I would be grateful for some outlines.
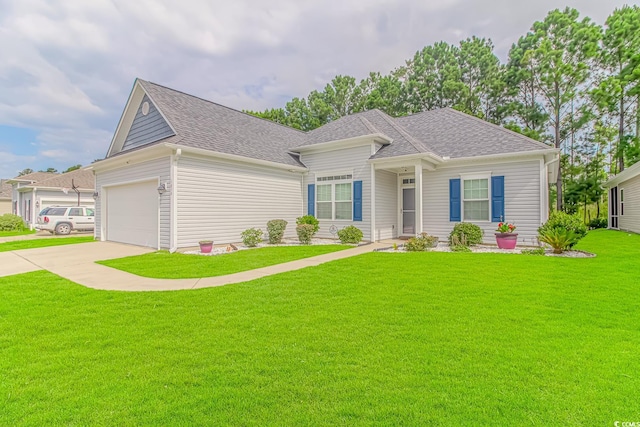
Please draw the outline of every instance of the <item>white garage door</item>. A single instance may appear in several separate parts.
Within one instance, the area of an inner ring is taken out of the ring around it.
[[[148,181],[146,182],[111,187],[107,188],[106,231],[106,240],[156,248],[158,247],[158,202],[157,181]]]

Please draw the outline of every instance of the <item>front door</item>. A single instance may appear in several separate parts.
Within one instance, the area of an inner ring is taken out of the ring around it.
[[[414,236],[415,234],[415,188],[402,188],[402,234]]]
[[[609,210],[610,208],[610,227],[614,229],[619,229],[618,220],[618,188],[617,186],[612,188],[611,187],[609,201],[610,205]]]

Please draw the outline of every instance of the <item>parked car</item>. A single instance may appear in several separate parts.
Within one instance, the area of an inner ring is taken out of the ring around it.
[[[89,207],[67,206],[52,206],[42,210],[37,217],[37,223],[34,229],[48,231],[53,234],[68,235],[72,230],[83,231],[93,231],[95,225],[94,208]]]

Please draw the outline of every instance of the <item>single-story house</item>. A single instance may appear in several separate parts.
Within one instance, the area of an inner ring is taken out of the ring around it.
[[[12,213],[12,185],[8,183],[6,179],[0,179],[0,215]]]
[[[605,182],[604,186],[608,191],[609,198],[608,217],[608,227],[611,229],[616,229],[640,233],[640,162],[638,162],[623,171]]]
[[[517,224],[520,242],[534,244],[538,228],[548,217],[548,183],[556,179],[559,158],[557,149],[479,119],[448,108],[395,118],[375,109],[344,117],[306,133],[137,78],[105,158],[91,165],[96,181],[96,238],[172,250],[197,245],[199,240],[212,239],[217,243],[238,242],[242,231],[253,226],[264,230],[267,220],[280,218],[288,221],[287,235],[295,236],[295,218],[309,213],[320,219],[319,237],[335,238],[337,230],[352,224],[361,229],[368,242],[426,232],[444,239],[459,221],[474,222],[485,230],[487,242],[493,242],[496,223],[504,219]]]
[[[12,211],[17,215],[21,216],[27,225],[34,228],[38,214],[44,208],[55,205],[77,206],[77,205],[94,207],[95,201],[93,197],[95,180],[92,172],[82,169],[61,174],[42,172],[36,172],[11,179],[7,181],[12,187]]]

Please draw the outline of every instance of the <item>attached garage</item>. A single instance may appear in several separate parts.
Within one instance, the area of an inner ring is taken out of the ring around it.
[[[160,247],[158,242],[159,234],[158,219],[159,213],[158,206],[159,200],[157,188],[159,182],[154,180],[122,185],[117,185],[106,187],[106,240],[156,248]]]

